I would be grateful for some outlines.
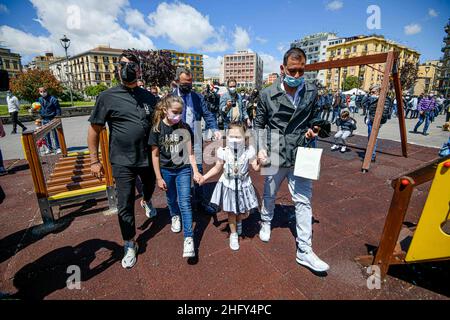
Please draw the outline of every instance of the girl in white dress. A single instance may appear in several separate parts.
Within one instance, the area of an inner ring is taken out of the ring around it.
[[[230,237],[230,248],[235,251],[239,249],[239,236],[242,232],[242,220],[248,217],[248,214],[251,209],[258,208],[258,199],[249,174],[249,162],[255,171],[260,171],[260,165],[257,159],[255,149],[251,146],[246,148],[245,139],[245,126],[239,123],[231,123],[228,128],[227,139],[227,147],[217,149],[217,156],[218,159],[215,166],[201,178],[200,184],[204,184],[207,180],[223,171],[223,173],[216,186],[212,196],[211,203],[221,207],[224,212],[228,213],[228,220],[231,232]]]

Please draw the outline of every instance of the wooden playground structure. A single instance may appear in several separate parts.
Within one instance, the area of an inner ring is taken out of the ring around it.
[[[375,255],[359,256],[354,259],[364,266],[378,266],[380,270],[380,277],[384,280],[390,265],[435,261],[450,260],[450,156],[436,160],[393,180],[391,185],[395,189],[379,245]],[[433,180],[427,200],[420,218],[416,226],[411,230],[403,226],[409,204],[414,188]]]
[[[407,157],[407,140],[405,119],[403,106],[402,91],[400,80],[400,73],[398,69],[398,51],[391,51],[391,52],[345,59],[336,60],[306,65],[305,72],[337,68],[385,63],[385,67],[381,89],[371,134],[367,145],[366,152],[362,167],[362,172],[369,172],[371,161],[371,156],[373,152],[381,125],[380,125],[386,98],[389,90],[390,78],[392,76],[398,107],[397,107],[403,157]]]
[[[83,202],[92,199],[99,199],[107,197],[110,210],[116,210],[116,198],[111,166],[109,159],[109,150],[107,130],[103,129],[100,136],[100,160],[104,168],[105,173],[102,181],[90,174],[90,160],[88,152],[68,153],[61,119],[57,118],[46,125],[34,131],[29,130],[23,133],[22,142],[25,155],[29,165],[38,202],[44,225],[52,224],[56,219],[53,210],[63,205]],[[54,155],[44,156],[38,146],[38,142],[56,132],[59,141],[61,150],[61,155]]]

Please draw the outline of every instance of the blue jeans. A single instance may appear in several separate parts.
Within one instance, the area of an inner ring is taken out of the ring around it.
[[[371,134],[373,125],[371,121],[369,121],[367,125],[368,125],[368,139],[370,139]],[[375,159],[376,155],[377,144],[377,140],[376,139],[375,145],[372,156],[372,159]]]
[[[193,237],[193,230],[192,225],[193,223],[191,202],[190,198],[191,194],[191,168],[187,166],[180,169],[167,169],[161,168],[161,174],[167,186],[168,191],[166,193],[168,205],[171,217],[177,216],[181,216],[183,227],[184,237]]]
[[[426,133],[428,130],[430,123],[430,116],[429,112],[425,112],[427,113],[421,114],[419,116],[419,120],[414,129],[414,132],[417,132],[418,129],[425,121],[425,125],[423,133]]]
[[[50,132],[46,135],[46,139],[48,146],[50,150],[55,150],[60,148],[60,146],[56,130],[52,130],[52,132]],[[42,119],[42,124],[45,125],[51,122],[54,119]],[[54,147],[53,149],[53,145],[52,141],[54,141]],[[52,135],[54,139],[50,139]]]

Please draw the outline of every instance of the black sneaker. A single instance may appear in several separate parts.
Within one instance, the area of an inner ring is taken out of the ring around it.
[[[430,134],[427,133],[423,133],[423,136],[428,136]]]
[[[13,134],[17,134],[17,131],[14,131],[14,130],[10,133]]]

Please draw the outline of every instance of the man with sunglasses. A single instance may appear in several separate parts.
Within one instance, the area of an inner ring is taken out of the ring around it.
[[[319,134],[322,138],[325,132],[329,130],[330,126],[329,122],[319,118],[317,105],[318,89],[314,83],[305,82],[304,76],[306,60],[306,55],[304,51],[298,48],[292,48],[284,54],[283,63],[280,67],[282,76],[273,84],[262,92],[255,120],[255,125],[259,137],[267,137],[267,142],[262,141],[258,155],[259,162],[267,166],[269,159],[268,152],[272,152],[273,163],[267,170],[272,173],[266,176],[265,180],[263,202],[261,210],[261,226],[259,237],[264,242],[269,242],[271,234],[271,224],[274,214],[276,196],[282,182],[287,179],[292,199],[295,205],[295,211],[297,238],[297,249],[296,260],[299,264],[307,267],[315,272],[323,273],[329,269],[329,265],[320,259],[312,250],[312,181],[294,175],[295,157],[297,148],[311,144]],[[275,163],[275,155],[278,155],[279,163]],[[275,139],[278,134],[279,142]]]
[[[135,239],[136,234],[134,209],[136,180],[139,175],[143,185],[143,199],[140,204],[144,208],[148,218],[155,217],[156,211],[152,205],[151,200],[155,187],[155,175],[152,167],[147,144],[153,114],[156,104],[156,98],[148,91],[138,86],[138,80],[141,74],[138,57],[128,51],[124,51],[119,59],[118,74],[121,84],[102,92],[98,97],[93,111],[89,120],[91,124],[88,134],[88,143],[91,161],[91,173],[100,179],[103,174],[103,168],[98,156],[99,134],[107,122],[109,130],[110,153],[113,175],[116,185],[119,224],[124,242],[125,252],[121,265],[125,268],[131,268],[135,265],[138,249]]]

